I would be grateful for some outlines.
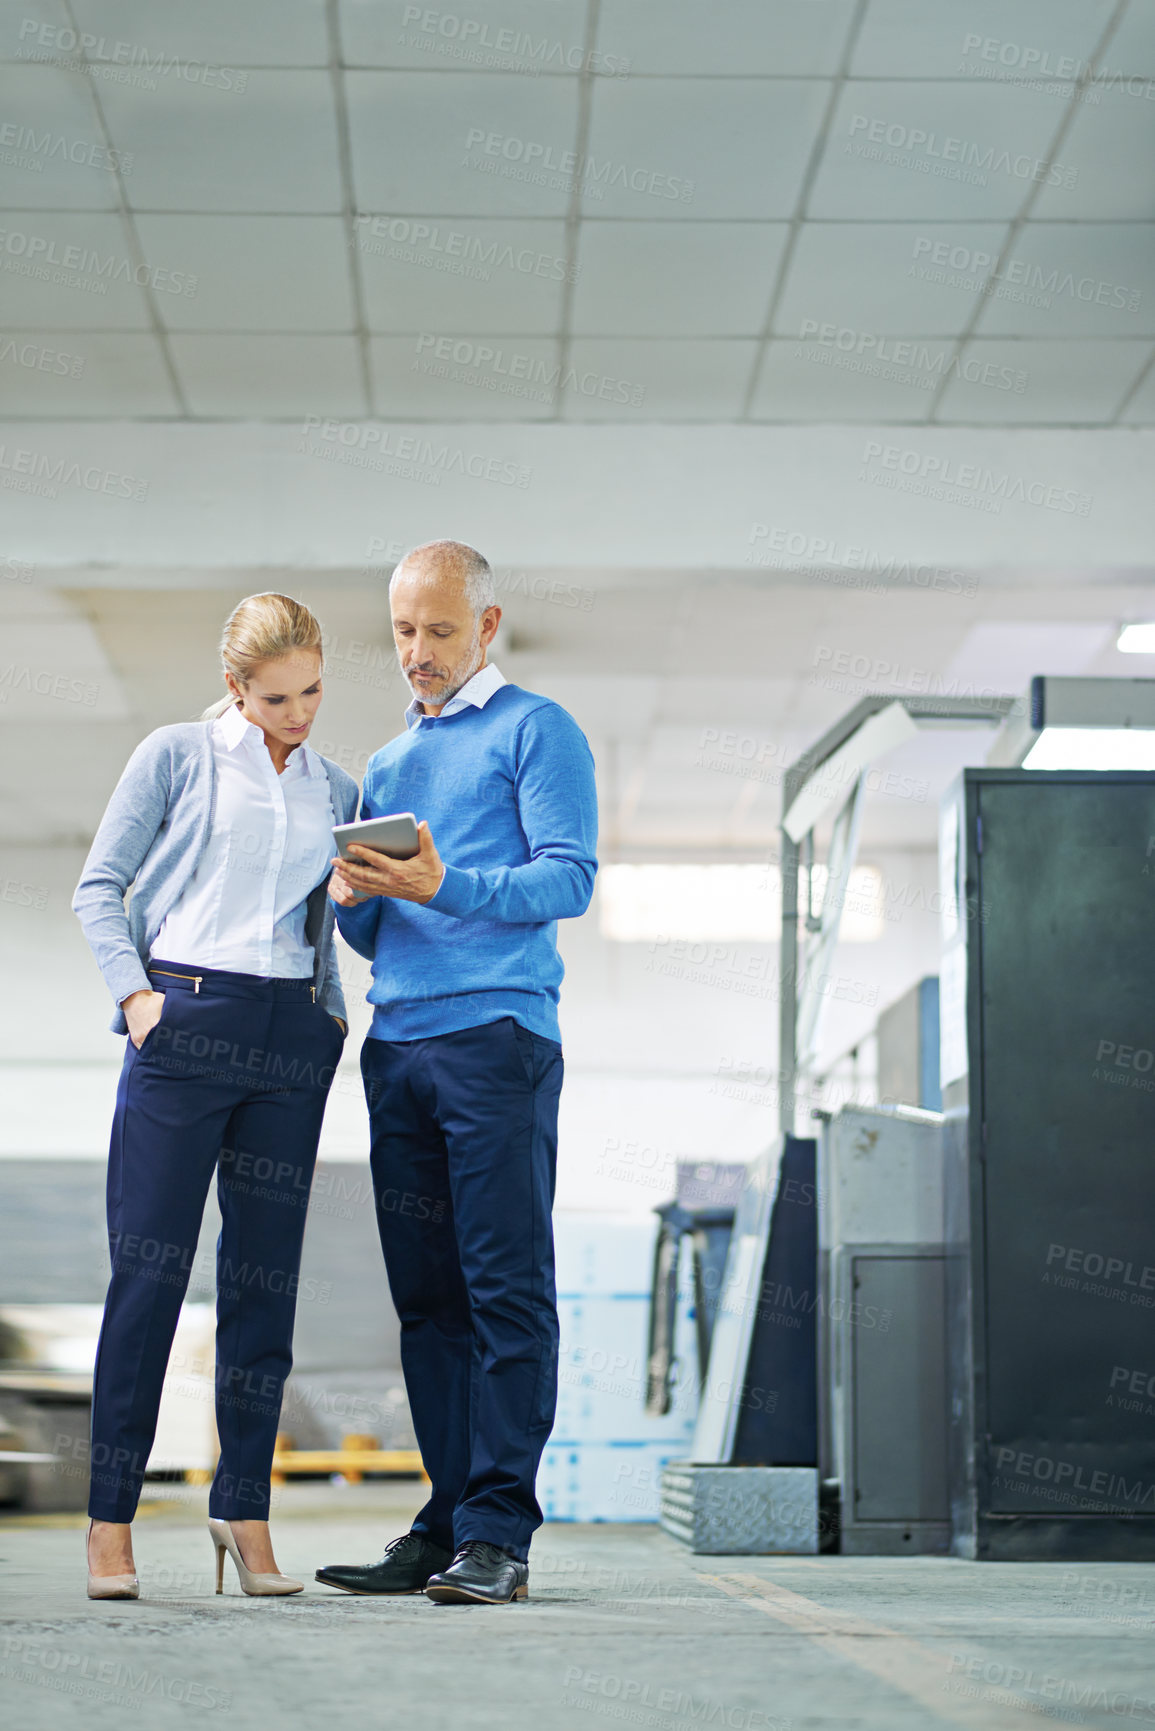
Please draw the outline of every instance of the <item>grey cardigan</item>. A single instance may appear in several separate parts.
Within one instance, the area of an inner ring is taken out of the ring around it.
[[[110,799],[87,859],[71,904],[118,1008],[110,1025],[116,1034],[128,1032],[121,1001],[134,991],[152,989],[145,968],[154,938],[200,861],[211,832],[215,775],[209,720],[164,726],[151,733],[134,751]],[[318,1002],[332,1014],[347,1019],[333,939],[334,914],[325,879],[307,898],[305,936],[315,952],[314,982]],[[358,784],[337,765],[322,757],[338,822],[351,821],[357,814]],[[131,885],[133,891],[126,911],[125,896]]]

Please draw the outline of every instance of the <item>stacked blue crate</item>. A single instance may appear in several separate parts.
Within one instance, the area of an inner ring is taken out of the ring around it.
[[[561,1214],[555,1219],[561,1335],[557,1418],[538,1473],[537,1494],[547,1519],[573,1521],[657,1521],[662,1466],[688,1454],[697,1412],[697,1366],[688,1265],[679,1302],[675,1345],[681,1373],[670,1413],[656,1419],[644,1413],[652,1264],[658,1222],[592,1214]]]

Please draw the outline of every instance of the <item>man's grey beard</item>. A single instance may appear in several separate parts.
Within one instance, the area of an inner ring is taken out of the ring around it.
[[[402,667],[402,672],[413,694],[422,705],[429,703],[440,708],[450,702],[479,670],[484,654],[478,629],[469,651],[463,659],[450,673],[445,686],[441,691],[419,694]],[[399,654],[399,666],[402,659]]]

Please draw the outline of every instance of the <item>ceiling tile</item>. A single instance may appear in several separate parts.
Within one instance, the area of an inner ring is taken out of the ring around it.
[[[611,57],[615,73],[621,59],[629,62],[624,74],[736,74],[776,77],[829,75],[836,70],[854,8],[853,0],[727,0],[727,5],[711,8],[696,0],[603,0],[599,13],[598,50]]]
[[[486,0],[486,5],[467,9],[465,14],[408,4],[403,0],[340,0],[341,31],[345,65],[360,68],[412,68],[430,70],[509,72],[532,76],[547,73],[579,73],[587,63],[585,50],[586,0],[500,0]],[[596,57],[587,61],[591,68],[602,65]]]
[[[840,95],[810,204],[810,215],[820,219],[999,219],[1014,215],[1037,184],[1031,177],[1048,151],[1063,112],[1049,97],[1029,90],[989,84],[878,81],[849,84]],[[1076,160],[1071,143],[1065,141],[1057,170],[1070,173]]]
[[[131,178],[134,163],[106,145],[89,89],[83,80],[49,66],[20,67],[0,65],[0,201],[9,208],[55,208],[115,210],[120,206],[115,171],[118,162],[127,180]]]
[[[1016,238],[1012,252],[1002,267],[995,291],[986,298],[978,328],[984,335],[1020,335],[1155,336],[1155,224],[1093,223],[1027,223]]]
[[[1155,366],[1146,374],[1127,406],[1119,415],[1119,424],[1130,426],[1155,426]]]
[[[329,60],[324,0],[277,0],[275,7],[239,6],[232,0],[197,0],[192,7],[179,0],[150,0],[146,8],[136,0],[70,0],[79,30],[98,36],[97,46],[87,49],[89,59],[135,64],[124,55],[124,43],[136,50],[142,71],[158,66],[158,85],[165,90],[178,81],[212,88],[211,72],[240,66],[326,66]]]
[[[172,353],[192,415],[260,419],[317,415],[330,418],[363,416],[367,411],[355,338],[335,335],[248,335],[175,335],[171,340]]]
[[[558,367],[556,342],[538,338],[475,337],[467,338],[412,335],[404,337],[377,337],[370,340],[376,411],[382,418],[467,421],[534,420],[553,417],[556,398],[554,382]]]
[[[619,339],[584,337],[571,342],[568,370],[563,379],[563,419],[567,421],[716,421],[733,419],[739,410],[758,345],[752,341],[669,340]]]
[[[102,98],[115,147],[134,152],[133,173],[126,189],[133,209],[209,212],[246,211],[281,213],[337,211],[342,207],[332,84],[326,71],[251,71],[243,94],[179,81],[159,99],[143,89],[112,83],[102,86]]]
[[[1100,79],[1109,85],[1117,80],[1139,75],[1147,80],[1155,80],[1155,9],[1149,4],[1135,3],[1127,8],[1118,28],[1097,62]],[[1154,93],[1144,96],[1145,101],[1155,99]]]
[[[972,315],[979,291],[1009,231],[1006,224],[944,224],[928,223],[806,223],[800,231],[776,320],[776,334],[797,338],[813,324],[834,323],[866,334],[956,334]]]
[[[564,282],[570,269],[565,251],[566,231],[563,222],[365,216],[356,221],[356,252],[370,328],[379,333],[428,329],[462,332],[508,330],[536,334],[555,332],[560,320]]]
[[[22,334],[7,329],[0,337],[0,395],[6,412],[32,418],[57,419],[63,417],[112,419],[124,416],[172,416],[180,412],[161,353],[159,342],[154,336],[90,331]]]
[[[1078,218],[1102,221],[1129,219],[1144,221],[1155,218],[1155,86],[1142,79],[1136,94],[1124,84],[1108,85],[1096,102],[1082,101],[1062,148],[1062,158],[1078,173],[1074,186],[1044,186],[1031,214],[1036,218],[1056,220]]]
[[[935,420],[943,423],[972,422],[987,424],[1091,424],[1111,420],[1130,385],[1151,356],[1151,343],[1143,341],[1081,339],[1053,340],[982,339],[967,344],[956,375],[951,377]]]
[[[1113,10],[1115,0],[1014,0],[1013,8],[1004,0],[968,0],[964,7],[955,0],[871,0],[850,69],[855,78],[917,77],[928,78],[1052,78],[1064,56],[1080,62],[1090,56]],[[1066,69],[1061,76],[1068,80],[1073,73]]]
[[[29,62],[35,60],[46,63],[59,54],[58,39],[54,33],[71,26],[64,0],[12,0],[0,0],[0,60]]]
[[[607,222],[588,219],[582,224],[578,260],[580,274],[574,294],[572,328],[580,334],[740,336],[760,333],[788,231],[786,224],[663,222]]]
[[[564,216],[570,195],[576,127],[578,81],[576,77],[535,79],[516,74],[462,74],[351,72],[346,76],[357,210],[392,213],[468,213],[472,216]]]
[[[22,211],[0,213],[0,272],[7,323],[20,329],[149,329],[147,299],[134,277],[140,268],[131,250],[119,215]]]
[[[1016,693],[1025,692],[1035,675],[1080,676],[1113,635],[1112,627],[1097,620],[1069,622],[1049,622],[1037,619],[985,621],[974,625],[943,669],[943,677],[970,680],[998,691]]]
[[[769,343],[751,409],[751,418],[760,421],[847,422],[921,422],[926,419],[939,374],[935,364],[940,354],[950,355],[950,343],[928,338],[901,345],[900,339],[887,339],[878,355],[872,345],[859,353],[857,346],[846,352],[834,342],[779,340]]]
[[[784,218],[793,214],[802,175],[823,113],[828,88],[824,80],[772,81],[745,78],[645,79],[613,78],[596,80],[592,88],[590,138],[583,180],[583,206],[586,216],[624,216],[639,220],[662,218]]]
[[[334,217],[148,215],[137,218],[137,228],[151,264],[179,274],[187,292],[157,296],[162,317],[170,330],[235,331],[350,331],[353,323],[349,256],[342,219]]]

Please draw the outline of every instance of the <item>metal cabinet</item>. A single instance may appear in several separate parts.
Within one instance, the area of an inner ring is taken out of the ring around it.
[[[886,1555],[946,1552],[950,1539],[947,1455],[941,1116],[917,1109],[846,1107],[824,1125],[819,1151],[819,1228],[822,1304],[820,1336],[822,1471],[839,1486],[840,1547],[845,1554]]]
[[[1146,1392],[1155,1364],[1155,774],[967,769],[944,804],[939,850],[943,869],[944,949],[940,971],[945,1132],[951,1497],[957,1554],[990,1559],[1155,1559],[1155,1433]]]

